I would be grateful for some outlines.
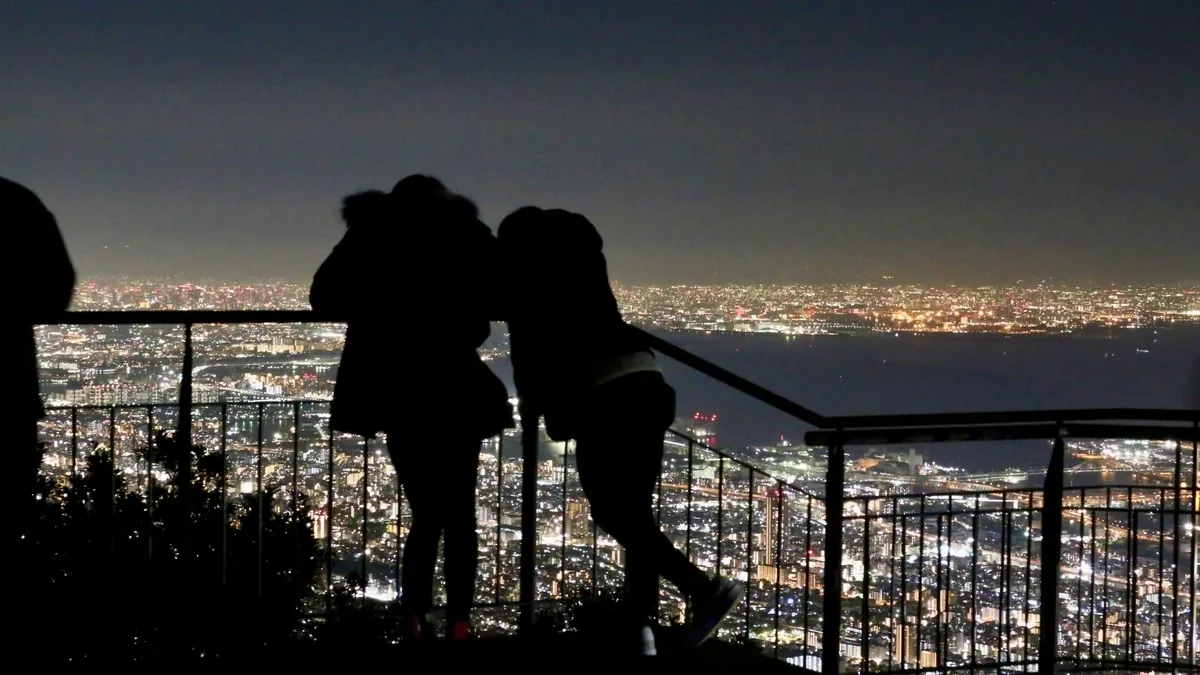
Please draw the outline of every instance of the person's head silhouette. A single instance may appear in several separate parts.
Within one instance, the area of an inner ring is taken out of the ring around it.
[[[391,191],[391,195],[401,198],[420,197],[432,197],[450,192],[441,181],[434,177],[422,174],[413,174],[402,179],[395,184]]]

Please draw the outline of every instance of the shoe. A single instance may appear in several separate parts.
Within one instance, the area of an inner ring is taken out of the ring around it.
[[[450,641],[464,641],[470,639],[470,625],[469,621],[457,620],[449,622],[447,633],[447,639]]]
[[[742,587],[736,581],[719,577],[712,581],[710,587],[703,592],[691,598],[691,617],[686,629],[684,643],[685,648],[696,648],[712,637],[725,617],[730,613],[742,597]]]
[[[653,657],[657,656],[656,642],[652,628],[648,625],[643,625],[640,630],[640,645],[636,655],[643,657]]]

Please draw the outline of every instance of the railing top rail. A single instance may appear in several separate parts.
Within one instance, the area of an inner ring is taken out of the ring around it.
[[[1195,425],[1145,425],[1078,423],[1034,424],[954,426],[904,427],[810,431],[805,436],[805,443],[810,446],[847,445],[883,445],[892,444],[1032,440],[1051,440],[1059,437],[1081,439],[1118,440],[1150,440],[1192,442],[1200,438],[1200,432]]]
[[[826,417],[729,371],[670,342],[639,328],[631,327],[656,351],[801,421],[823,430],[881,429],[923,427],[984,426],[1102,421],[1200,422],[1200,410],[1125,409],[1115,408],[974,412]],[[306,310],[133,310],[129,311],[74,311],[36,317],[34,323],[46,325],[130,325],[153,324],[167,325],[265,323],[344,323],[343,317]]]
[[[97,311],[83,310],[36,317],[34,322],[39,325],[153,325],[222,324],[273,323],[344,323],[344,318],[320,313],[310,310],[161,310]]]
[[[1119,421],[1190,422],[1200,421],[1200,410],[1175,409],[1119,408],[1094,408],[1090,409],[1060,409],[1017,411],[997,411],[950,413],[932,413],[826,417],[823,427],[827,429],[852,429],[970,425],[991,425],[1070,422]]]
[[[118,325],[161,324],[165,325],[258,323],[343,323],[345,318],[306,310],[135,310],[131,311],[74,311],[37,318],[36,323],[46,325],[54,324],[71,325]],[[819,427],[825,426],[823,416],[780,395],[737,375],[661,338],[636,327],[632,327],[654,350],[806,423]]]

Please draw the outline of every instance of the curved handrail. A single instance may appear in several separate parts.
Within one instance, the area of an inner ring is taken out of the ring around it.
[[[101,325],[112,324],[137,325],[142,324],[175,325],[257,323],[343,323],[345,318],[308,310],[150,310],[106,311],[73,311],[39,317],[35,323],[49,325]],[[819,427],[826,426],[821,415],[640,328],[628,326],[654,350],[806,423]]]
[[[719,458],[730,462],[740,468],[761,474],[777,482],[778,484],[805,496],[823,502],[823,497],[811,493],[799,486],[784,480],[776,476],[769,471],[753,465],[745,460],[731,455],[673,427],[667,431],[671,434],[679,437],[704,451],[710,452]]]
[[[1200,439],[1196,421],[1189,425],[1143,425],[1067,422],[1063,423],[1046,423],[958,426],[943,425],[919,427],[856,428],[811,431],[805,434],[805,443],[810,446],[851,445],[924,444],[993,441],[1048,440],[1063,438],[1109,440],[1140,440],[1194,442]],[[1156,421],[1174,421],[1152,418]]]

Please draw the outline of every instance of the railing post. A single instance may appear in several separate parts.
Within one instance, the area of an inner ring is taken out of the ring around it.
[[[1055,439],[1043,489],[1041,572],[1040,615],[1040,631],[1038,655],[1038,671],[1040,675],[1048,675],[1055,672],[1057,663],[1058,607],[1058,586],[1061,562],[1061,539],[1064,475],[1064,440],[1061,434]]]
[[[522,483],[521,532],[519,586],[520,613],[518,623],[519,632],[528,634],[534,623],[536,594],[537,486],[537,468],[539,420],[541,414],[519,404],[522,434]]]
[[[193,384],[192,374],[194,353],[193,348],[193,325],[187,322],[184,326],[184,350],[178,401],[178,417],[175,437],[176,449],[179,454],[180,488],[182,494],[185,517],[184,522],[184,581],[183,588],[187,588],[192,577],[193,551],[192,514],[193,510],[192,495],[192,430]]]
[[[176,439],[183,451],[190,454],[191,449],[193,394],[193,379],[192,375],[194,355],[193,346],[193,324],[184,324],[185,331],[184,340],[184,350],[179,393],[179,411],[176,434]]]
[[[822,674],[827,675],[837,675],[840,670],[840,636],[842,603],[841,590],[845,468],[844,448],[838,438],[828,448],[828,460],[826,490],[826,520],[825,555],[822,633]]]

